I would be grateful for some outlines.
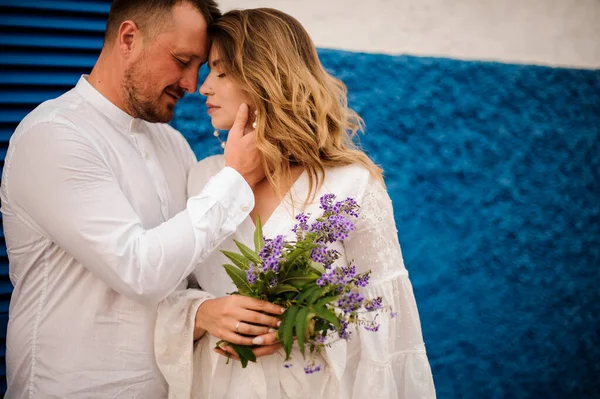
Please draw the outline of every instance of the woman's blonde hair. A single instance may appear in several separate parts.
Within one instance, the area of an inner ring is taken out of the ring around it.
[[[363,129],[363,121],[347,104],[347,90],[343,83],[326,72],[319,60],[314,44],[301,24],[291,16],[275,9],[261,8],[257,9],[235,10],[226,13],[209,27],[209,33],[224,72],[245,90],[257,112],[256,123],[257,145],[262,154],[267,179],[277,190],[290,171],[291,165],[301,165],[309,173],[309,193],[306,199],[313,198],[323,181],[326,168],[358,163],[368,169],[372,175],[382,181],[382,169],[373,163],[365,153],[358,148],[352,140],[356,132]]]

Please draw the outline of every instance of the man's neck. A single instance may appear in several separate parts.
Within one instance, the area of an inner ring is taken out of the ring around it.
[[[121,90],[122,80],[122,73],[120,68],[105,49],[103,49],[97,61],[88,78],[88,82],[102,95],[116,106],[125,112],[128,112],[125,108]]]

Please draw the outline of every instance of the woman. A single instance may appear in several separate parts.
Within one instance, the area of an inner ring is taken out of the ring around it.
[[[248,123],[247,131],[255,131],[267,178],[253,188],[257,205],[234,235],[228,239],[210,256],[196,267],[195,276],[205,291],[217,297],[236,290],[221,265],[228,262],[219,250],[237,251],[233,239],[252,245],[255,222],[260,215],[265,236],[272,237],[281,234],[291,238],[296,215],[301,212],[320,216],[318,197],[331,192],[341,199],[353,197],[361,207],[361,215],[350,238],[334,247],[343,254],[337,265],[353,259],[360,271],[372,270],[371,279],[363,293],[367,298],[380,296],[398,315],[393,318],[382,318],[378,333],[356,328],[350,341],[338,340],[318,358],[323,368],[320,372],[305,375],[303,358],[295,348],[292,356],[292,368],[283,368],[285,355],[282,350],[248,365],[244,370],[238,361],[230,361],[212,351],[218,339],[207,334],[198,342],[192,355],[188,346],[181,344],[183,336],[193,335],[193,318],[189,316],[193,306],[185,294],[177,293],[161,304],[156,329],[156,350],[158,363],[169,385],[171,397],[222,398],[432,398],[436,395],[423,341],[416,304],[397,238],[391,202],[383,184],[382,171],[361,151],[353,146],[352,137],[361,127],[362,121],[347,105],[345,86],[326,72],[320,63],[314,45],[301,25],[290,16],[270,8],[228,12],[209,29],[212,42],[209,58],[210,73],[199,90],[207,99],[208,112],[216,129],[229,130],[233,124],[239,106],[247,103],[254,116]],[[203,159],[191,172],[188,183],[189,195],[197,193],[225,165],[222,155]]]

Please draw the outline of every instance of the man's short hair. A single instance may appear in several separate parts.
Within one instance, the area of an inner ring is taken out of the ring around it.
[[[164,23],[169,21],[165,17],[169,16],[173,7],[182,3],[186,3],[195,7],[202,14],[208,26],[221,15],[215,0],[113,0],[109,12],[104,39],[106,43],[111,41],[117,35],[120,25],[127,20],[132,20],[144,34],[151,34],[160,32],[163,28]]]

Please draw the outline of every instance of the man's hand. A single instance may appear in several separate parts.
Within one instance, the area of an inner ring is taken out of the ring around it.
[[[199,307],[196,313],[195,322],[194,337],[199,337],[205,331],[218,338],[235,344],[248,346],[255,345],[271,345],[276,343],[276,329],[281,323],[279,318],[285,309],[279,306],[253,298],[236,295],[206,300]]]
[[[242,103],[238,111],[233,126],[229,132],[225,148],[225,162],[226,166],[231,167],[240,173],[252,188],[259,182],[264,179],[265,174],[262,165],[262,159],[259,151],[256,146],[256,135],[254,131],[244,134],[247,125],[249,109],[247,105]]]

